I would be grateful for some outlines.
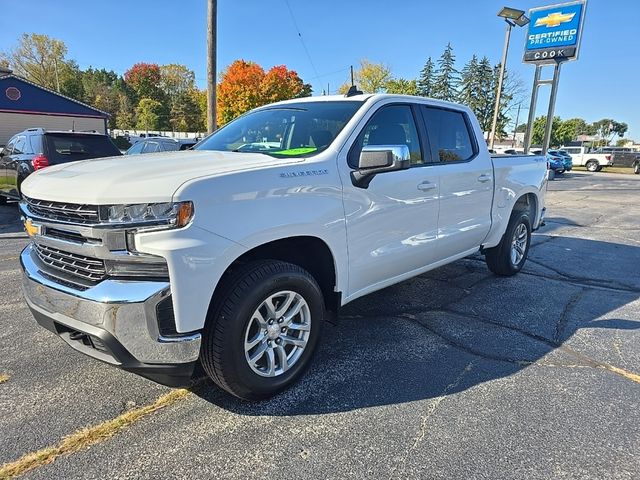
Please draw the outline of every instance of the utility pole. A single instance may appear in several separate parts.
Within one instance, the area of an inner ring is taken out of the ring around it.
[[[208,17],[207,40],[207,130],[209,134],[216,129],[216,62],[217,40],[217,0],[208,0]]]
[[[57,88],[57,92],[60,93],[60,86],[58,70],[58,65],[57,58],[54,57],[54,66],[55,76]]]

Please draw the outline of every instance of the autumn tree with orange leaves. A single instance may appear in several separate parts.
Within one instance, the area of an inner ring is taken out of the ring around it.
[[[311,95],[311,86],[304,83],[295,71],[287,69],[285,65],[275,66],[266,72],[259,64],[242,60],[237,60],[221,73],[220,81],[217,87],[217,121],[219,126],[225,124],[249,110],[270,103],[283,100],[302,97]]]

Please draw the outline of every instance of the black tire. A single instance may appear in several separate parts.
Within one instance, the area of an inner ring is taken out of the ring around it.
[[[495,247],[484,250],[485,260],[489,269],[495,274],[501,276],[513,276],[521,270],[527,259],[531,241],[531,222],[527,212],[515,211],[512,214],[506,231],[499,244]],[[526,228],[526,245],[521,259],[515,263],[512,258],[512,245],[516,232],[521,224]]]
[[[6,196],[0,194],[0,205],[5,205],[7,202],[7,197],[4,197]]]
[[[324,320],[324,304],[322,292],[316,281],[307,271],[296,265],[276,260],[259,260],[242,266],[223,279],[205,326],[200,359],[206,373],[219,386],[236,397],[246,400],[258,400],[270,397],[290,386],[300,377],[308,366],[320,338]],[[285,372],[273,377],[262,376],[253,371],[245,355],[245,334],[255,312],[269,296],[283,290],[292,291],[302,296],[309,308],[311,326],[307,343],[297,361]]]
[[[604,167],[599,165],[596,169],[596,172],[598,172],[602,171],[603,168]]]
[[[586,169],[590,172],[594,172],[598,171],[599,163],[595,160],[588,160],[585,165]]]
[[[636,174],[640,174],[640,164],[636,164],[634,167],[634,173]]]

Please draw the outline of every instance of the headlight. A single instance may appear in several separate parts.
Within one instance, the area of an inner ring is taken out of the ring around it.
[[[114,205],[101,207],[101,220],[108,223],[115,224],[142,225],[169,225],[176,228],[182,227],[188,224],[192,219],[194,212],[193,202],[188,201],[186,202],[174,202]]]

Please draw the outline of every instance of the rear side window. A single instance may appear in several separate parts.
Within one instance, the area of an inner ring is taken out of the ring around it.
[[[159,143],[155,142],[146,142],[142,150],[142,153],[152,153],[160,151],[160,147]]]
[[[166,151],[174,151],[178,150],[178,144],[175,142],[162,142],[163,150]]]
[[[30,145],[31,149],[31,153],[43,153],[42,138],[40,135],[32,135],[28,137],[28,142]]]
[[[47,147],[47,156],[50,162],[55,164],[87,159],[121,155],[120,151],[116,147],[107,136],[97,135],[67,134],[61,134],[49,133],[45,135],[45,140]]]
[[[458,162],[470,160],[477,153],[465,115],[461,112],[456,111],[423,106],[422,110],[430,142],[435,153],[441,162]]]

